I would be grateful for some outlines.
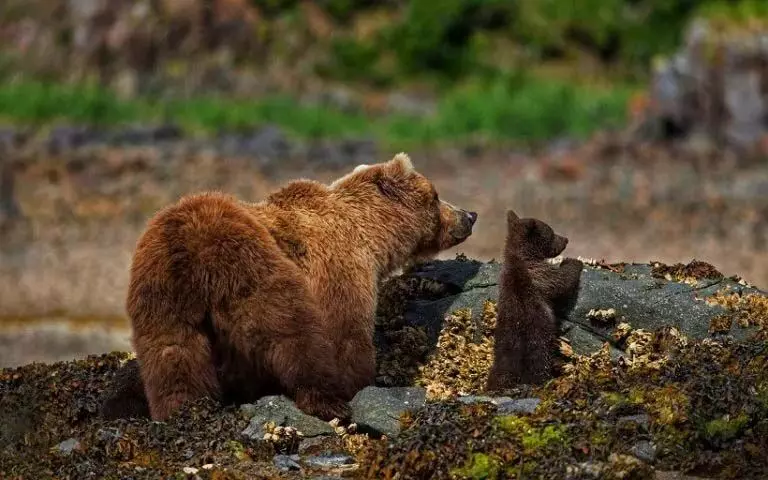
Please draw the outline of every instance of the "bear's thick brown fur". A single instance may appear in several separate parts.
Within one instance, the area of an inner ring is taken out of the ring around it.
[[[548,264],[544,260],[558,256],[565,248],[568,242],[567,238],[556,234],[548,224],[536,219],[520,219],[511,209],[507,214],[508,230],[504,253],[503,265],[499,283],[500,288],[495,335],[494,360],[485,389],[492,391],[505,389],[520,384],[536,384],[550,378],[553,368],[553,358],[556,347],[559,328],[558,318],[564,318],[574,306],[580,285],[582,262],[574,259],[565,259],[558,268]]]
[[[259,203],[246,203],[218,192],[190,195],[155,214],[139,240],[132,263],[126,308],[133,326],[133,341],[152,419],[164,420],[186,401],[206,396],[242,402],[277,393],[289,395],[304,412],[326,419],[348,417],[348,402],[358,390],[372,383],[375,375],[374,317],[378,285],[381,278],[415,257],[428,257],[468,239],[477,216],[440,200],[432,183],[414,169],[408,156],[400,153],[387,162],[361,167],[327,186],[310,180],[296,180]]]

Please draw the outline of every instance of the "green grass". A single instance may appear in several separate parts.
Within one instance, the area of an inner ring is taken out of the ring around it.
[[[447,91],[438,103],[436,113],[428,117],[393,115],[373,118],[326,107],[302,105],[289,97],[277,96],[246,101],[213,97],[182,100],[160,100],[148,98],[121,100],[110,92],[96,87],[49,84],[28,81],[0,85],[0,120],[8,123],[42,126],[58,122],[111,126],[130,123],[168,121],[176,123],[192,133],[206,133],[252,127],[267,123],[279,125],[288,133],[301,138],[334,138],[367,136],[386,143],[406,145],[461,142],[470,139],[482,139],[490,141],[537,141],[559,136],[583,137],[597,129],[621,125],[631,88],[594,88],[557,81],[518,76],[464,84]]]

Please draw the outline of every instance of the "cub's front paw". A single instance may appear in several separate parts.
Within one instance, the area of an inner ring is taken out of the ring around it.
[[[565,268],[577,270],[582,270],[584,265],[582,261],[574,258],[564,258],[560,264],[561,268],[565,267]]]

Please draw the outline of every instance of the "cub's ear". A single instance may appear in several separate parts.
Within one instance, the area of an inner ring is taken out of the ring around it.
[[[406,153],[402,152],[395,155],[389,163],[392,168],[393,173],[398,174],[402,174],[404,175],[412,172],[415,170],[412,162],[409,156]]]
[[[519,221],[518,215],[511,209],[507,211],[507,222],[510,223],[515,223]]]

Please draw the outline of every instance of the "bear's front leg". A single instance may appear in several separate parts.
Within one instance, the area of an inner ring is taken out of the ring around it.
[[[327,420],[335,418],[346,420],[351,414],[347,401],[351,399],[348,395],[350,379],[345,375],[346,369],[338,364],[338,345],[334,341],[336,332],[329,332],[317,308],[308,295],[291,297],[292,303],[289,307],[286,301],[278,308],[269,308],[264,312],[271,320],[261,326],[267,329],[259,336],[270,339],[266,353],[266,361],[272,376],[278,380],[284,390],[296,403],[297,407],[306,413]],[[260,353],[257,349],[254,353],[254,361],[258,361]],[[276,307],[262,302],[261,307]],[[274,295],[269,298],[273,301],[277,298]]]
[[[556,270],[556,276],[553,304],[553,308],[558,318],[567,318],[577,302],[580,286],[583,263],[579,260],[571,258],[565,258]]]
[[[342,346],[339,353],[339,363],[344,371],[345,376],[348,380],[347,384],[348,388],[347,394],[351,400],[359,391],[368,386],[374,385],[376,376],[376,351],[373,342],[373,334],[368,334],[364,331],[358,331],[349,334],[346,339],[342,341]]]
[[[302,332],[277,340],[271,349],[269,357],[272,371],[287,392],[294,400],[298,408],[307,414],[329,421],[333,419],[348,420],[351,416],[351,410],[347,403],[349,386],[343,370],[338,366],[333,345],[323,336],[323,332],[314,325],[306,325],[306,329]]]

